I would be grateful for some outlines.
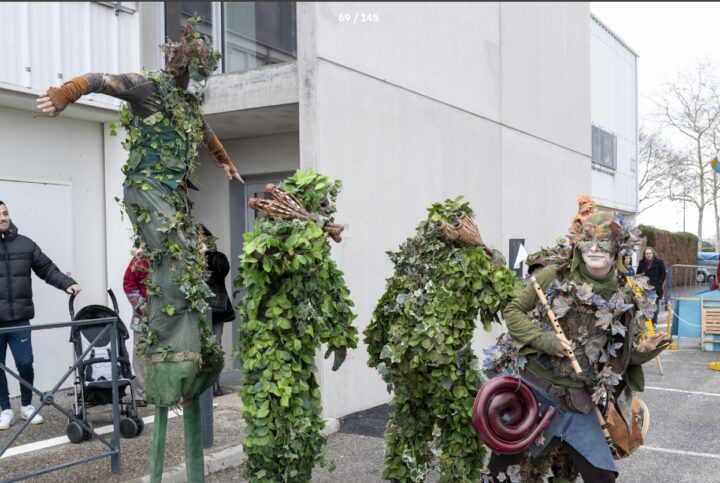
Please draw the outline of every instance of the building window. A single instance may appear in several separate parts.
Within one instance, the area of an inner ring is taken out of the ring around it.
[[[213,43],[212,27],[213,23],[212,8],[212,2],[196,1],[198,2],[165,2],[165,27],[166,37],[174,41],[179,41],[189,18],[193,16],[201,17],[201,21],[196,28],[203,34],[208,36]]]
[[[594,125],[592,127],[592,160],[593,162],[610,169],[616,169],[617,163],[617,140],[616,136]]]
[[[197,29],[209,37],[215,48],[223,53],[222,72],[239,72],[267,65],[294,61],[296,57],[296,2],[198,2],[165,2],[165,27],[166,37],[174,41],[178,41],[190,16],[198,16],[202,19]],[[213,31],[218,38],[222,32],[222,39],[214,38]],[[215,18],[221,15],[223,19]]]
[[[296,56],[296,2],[223,2],[223,72],[233,72],[242,71],[266,65],[293,61]]]

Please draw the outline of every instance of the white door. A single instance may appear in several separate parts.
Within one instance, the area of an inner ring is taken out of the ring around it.
[[[58,182],[41,182],[0,179],[0,199],[6,203],[12,221],[18,228],[19,233],[32,239],[63,273],[73,276],[74,267],[73,244],[74,225],[72,215],[72,188],[68,183]],[[44,391],[51,389],[72,362],[72,345],[68,342],[70,328],[38,330],[32,332],[34,358],[35,386]],[[70,321],[68,310],[69,295],[46,283],[33,274],[32,278],[33,296],[35,308],[35,318],[30,322],[34,325]],[[8,376],[8,383],[11,397],[19,395],[19,382]],[[7,365],[15,370],[14,363],[8,349],[6,361]],[[72,385],[71,378],[64,386]]]

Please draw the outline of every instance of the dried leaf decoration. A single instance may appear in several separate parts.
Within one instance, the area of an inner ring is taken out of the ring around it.
[[[552,302],[552,309],[555,314],[558,318],[563,317],[567,314],[571,308],[572,299],[562,296],[555,296]]]

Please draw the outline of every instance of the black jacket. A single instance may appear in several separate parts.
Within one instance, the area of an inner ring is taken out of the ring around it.
[[[664,292],[663,287],[666,276],[666,270],[663,261],[658,258],[654,258],[650,267],[648,267],[648,263],[644,258],[638,263],[637,273],[638,275],[643,274],[649,278],[649,283],[655,288],[658,298],[662,298]]]
[[[225,284],[225,279],[229,272],[230,266],[228,259],[222,252],[216,251],[206,251],[207,265],[210,275],[207,284],[215,296],[207,300],[212,310],[213,324],[230,321],[235,319],[236,315],[226,289]]]
[[[32,295],[32,288],[31,269],[39,277],[51,285],[61,290],[65,290],[76,282],[61,272],[58,268],[41,250],[31,239],[19,234],[16,226],[13,223],[7,232],[0,232],[0,323],[4,322],[22,320],[30,320],[35,316]]]

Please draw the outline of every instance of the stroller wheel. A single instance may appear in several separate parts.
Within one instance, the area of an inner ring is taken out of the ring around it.
[[[123,418],[120,422],[120,434],[125,438],[132,438],[138,434],[138,426],[137,422],[132,419],[127,418]]]
[[[135,436],[138,436],[143,432],[145,424],[143,420],[140,418],[136,418],[135,421],[137,425],[137,430],[135,434]]]
[[[71,443],[76,444],[80,443],[85,439],[85,435],[86,431],[83,429],[79,423],[73,421],[73,422],[69,423],[66,428],[66,432],[67,436]]]

